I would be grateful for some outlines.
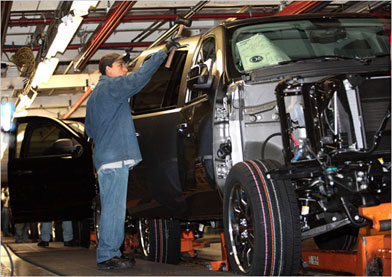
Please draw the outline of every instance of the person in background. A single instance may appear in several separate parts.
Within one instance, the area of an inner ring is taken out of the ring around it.
[[[73,239],[73,234],[72,221],[63,221],[62,224],[64,246],[69,247],[77,246],[76,242]],[[41,240],[37,245],[41,247],[48,247],[49,245],[50,238],[52,231],[52,223],[50,222],[43,222],[41,226]]]
[[[8,237],[9,235],[10,216],[9,207],[9,199],[8,186],[4,186],[6,187],[2,187],[1,192],[2,190],[1,197],[1,228],[4,237]]]
[[[16,223],[15,226],[15,243],[25,243],[30,242],[29,240],[29,236],[28,232],[29,228],[29,223]]]
[[[128,102],[130,97],[138,93],[148,82],[166,58],[169,51],[178,47],[178,43],[171,40],[160,50],[153,55],[135,72],[128,75],[126,63],[121,55],[114,53],[107,54],[102,57],[99,64],[99,69],[102,74],[87,103],[85,125],[87,135],[93,139],[94,145],[94,162],[98,175],[101,206],[101,210],[99,242],[97,252],[97,269],[120,269],[131,268],[136,260],[123,258],[120,248],[124,238],[124,228],[126,209],[126,202],[129,170],[138,164],[142,159]]]

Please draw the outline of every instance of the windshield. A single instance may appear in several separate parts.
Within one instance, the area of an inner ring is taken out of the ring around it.
[[[384,55],[389,55],[389,37],[382,22],[377,18],[319,18],[316,19],[288,21],[260,24],[242,27],[237,29],[232,32],[232,36],[231,45],[235,67],[240,72],[244,72],[263,67],[301,60],[306,60],[324,57],[333,57],[340,58],[361,59]]]
[[[64,122],[75,131],[80,134],[83,135],[84,133],[84,124],[80,122],[76,121],[65,120]]]

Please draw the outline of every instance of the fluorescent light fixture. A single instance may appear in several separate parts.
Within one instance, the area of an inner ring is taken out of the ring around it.
[[[59,62],[59,58],[49,58],[51,59],[46,59],[39,64],[35,73],[34,76],[31,86],[33,88],[37,87],[39,84],[48,82]]]
[[[72,10],[74,14],[78,16],[83,16],[88,14],[88,11],[90,7],[96,7],[96,6],[99,1],[73,1],[71,8],[71,12]]]
[[[51,45],[46,55],[48,59],[56,56],[57,52],[63,53],[71,41],[80,25],[83,20],[82,16],[87,15],[90,7],[95,7],[99,1],[74,1],[71,7],[71,11],[73,11],[73,15],[70,14],[61,18],[62,23],[58,26],[58,30],[56,36]]]
[[[68,45],[71,41],[73,37],[80,25],[83,19],[82,17],[78,16],[73,16],[69,15],[62,18],[63,22],[59,25],[57,34],[50,47],[47,53],[46,58],[50,58],[55,56],[58,52],[63,53]]]
[[[24,111],[25,111],[25,109],[31,106],[38,94],[35,90],[34,93],[31,97],[31,98],[27,95],[23,94],[19,96],[19,101],[15,109],[15,115],[22,116],[20,113]]]

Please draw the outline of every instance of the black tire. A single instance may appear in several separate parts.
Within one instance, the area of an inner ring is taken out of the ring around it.
[[[99,230],[101,213],[101,209],[100,198],[98,194],[93,200],[92,208],[93,210],[93,221],[94,227],[93,225],[95,235],[96,237],[96,247],[98,247],[99,239]]]
[[[298,207],[294,189],[289,181],[267,179],[267,172],[277,167],[275,162],[269,161],[257,161],[247,161],[236,164],[230,171],[224,189],[224,220],[225,238],[229,262],[231,267],[236,273],[250,275],[296,275],[299,269],[301,254],[301,237]]]
[[[91,231],[90,227],[91,227],[89,219],[81,219],[83,220],[75,221],[73,223],[73,238],[80,246],[85,248],[89,248],[90,244],[90,231]]]
[[[148,260],[161,263],[175,264],[179,263],[180,259],[181,244],[180,229],[180,225],[178,220],[170,219],[145,219],[144,222],[143,228],[139,229],[139,238],[144,238],[145,246],[144,244],[144,249],[141,249],[142,255],[146,256]],[[144,232],[141,235],[140,231]]]
[[[351,226],[346,226],[339,228],[324,234],[317,236],[313,238],[315,242],[319,249],[326,250],[349,250],[353,249],[357,242],[359,232],[359,228]]]

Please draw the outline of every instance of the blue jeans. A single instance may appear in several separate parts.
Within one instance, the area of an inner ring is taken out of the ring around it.
[[[15,242],[18,243],[25,243],[29,241],[28,236],[29,236],[28,231],[29,227],[29,223],[16,223],[15,226]]]
[[[9,208],[7,207],[3,207],[1,211],[1,226],[3,233],[4,236],[8,236],[9,234],[9,227],[10,217]]]
[[[124,229],[126,210],[127,189],[128,183],[129,170],[128,166],[124,165],[122,168],[111,168],[103,169],[98,172],[98,177],[100,192],[101,210],[101,214],[99,232],[99,242],[97,252],[97,262],[100,263],[111,259],[114,257],[120,257],[121,253],[120,248],[124,239]]]
[[[66,241],[71,241],[73,238],[73,234],[72,221],[64,221],[62,222],[63,236],[63,240]],[[41,240],[48,242],[49,242],[51,233],[52,233],[51,229],[52,227],[52,223],[50,222],[43,222],[41,228]]]

